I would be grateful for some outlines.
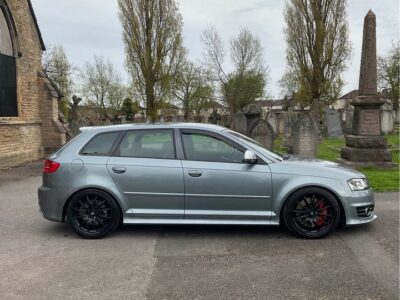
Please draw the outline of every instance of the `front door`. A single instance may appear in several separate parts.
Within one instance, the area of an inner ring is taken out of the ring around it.
[[[183,130],[181,136],[186,159],[182,161],[185,184],[185,219],[231,220],[235,221],[242,220],[266,222],[270,220],[271,212],[271,173],[267,164],[260,162],[254,165],[242,163],[245,149],[226,138],[213,133],[191,130]]]
[[[136,130],[128,131],[122,139],[113,156],[108,161],[107,167],[114,181],[124,196],[127,203],[130,208],[127,213],[130,218],[153,218],[157,219],[180,218],[184,218],[184,187],[182,166],[181,161],[176,159],[175,147],[172,130],[154,129],[150,130]]]

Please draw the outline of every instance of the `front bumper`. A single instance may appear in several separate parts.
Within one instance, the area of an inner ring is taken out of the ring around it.
[[[38,190],[38,202],[40,211],[43,217],[49,220],[57,222],[62,222],[62,207],[57,200],[57,195],[53,189],[43,186],[41,186]]]
[[[346,225],[350,226],[354,225],[358,225],[368,223],[373,221],[378,218],[373,211],[375,204],[374,195],[372,189],[361,191],[353,191],[350,196],[344,198],[344,207],[346,215]]]

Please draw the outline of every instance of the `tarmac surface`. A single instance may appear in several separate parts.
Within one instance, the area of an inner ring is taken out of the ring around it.
[[[0,172],[0,299],[325,299],[399,299],[399,193],[386,193],[376,194],[376,212],[379,218],[371,224],[338,230],[326,238],[318,240],[304,240],[291,236],[285,228],[240,226],[124,226],[108,237],[100,240],[85,240],[77,237],[67,225],[48,221],[39,214],[37,202],[37,189],[41,183],[40,171],[41,165],[36,163],[28,166]]]

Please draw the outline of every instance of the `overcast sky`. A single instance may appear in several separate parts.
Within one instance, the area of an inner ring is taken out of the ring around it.
[[[270,81],[268,89],[276,99],[280,97],[280,90],[277,82],[285,71],[285,44],[283,32],[284,25],[283,16],[284,0],[180,0],[180,9],[184,22],[183,34],[184,38],[184,44],[189,50],[190,57],[194,60],[201,60],[202,44],[200,38],[201,32],[207,24],[214,24],[228,46],[229,40],[238,33],[241,27],[246,27],[259,36],[265,51],[264,59],[270,70]],[[121,72],[126,73],[124,65],[124,48],[121,38],[121,27],[119,22],[117,0],[32,0],[44,40],[46,45],[61,44],[64,48],[71,62],[78,67],[88,60],[92,60],[93,55],[101,55],[107,58],[119,68]],[[344,74],[345,86],[342,93],[358,88],[358,80],[362,35],[363,19],[368,10],[372,9],[377,15],[377,45],[378,55],[386,55],[391,46],[391,42],[399,38],[400,0],[348,0],[348,18],[350,30],[350,37],[353,47],[353,54],[347,70]]]

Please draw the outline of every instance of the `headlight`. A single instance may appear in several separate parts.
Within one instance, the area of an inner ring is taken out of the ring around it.
[[[368,182],[366,178],[357,178],[355,179],[350,179],[348,182],[348,184],[351,190],[354,191],[360,191],[365,190],[369,188]]]

